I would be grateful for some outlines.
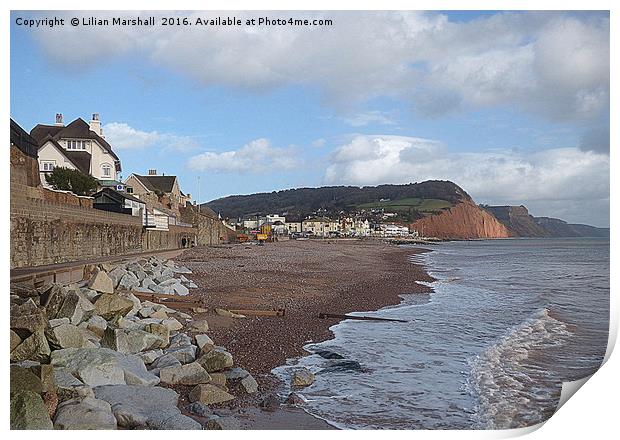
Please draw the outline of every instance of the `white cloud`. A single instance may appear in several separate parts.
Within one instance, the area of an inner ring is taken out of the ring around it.
[[[394,125],[396,124],[390,115],[380,111],[368,111],[342,118],[344,122],[351,126],[355,127],[359,127],[364,126],[371,124],[390,125]]]
[[[316,148],[321,148],[325,146],[327,142],[324,138],[320,138],[318,139],[317,139],[312,142],[312,146]]]
[[[194,156],[189,159],[187,163],[189,168],[198,171],[209,171],[225,173],[261,173],[292,170],[300,166],[297,156],[297,151],[294,147],[283,148],[273,147],[267,139],[261,138],[252,141],[236,150],[221,152],[206,152]]]
[[[152,28],[110,26],[96,28],[84,27],[40,28],[34,33],[49,59],[62,65],[70,64],[82,67],[104,63],[115,56],[141,56],[153,63],[175,70],[206,86],[221,85],[260,91],[274,87],[300,84],[318,86],[328,100],[342,110],[377,97],[389,97],[407,101],[422,114],[439,115],[460,109],[494,106],[510,106],[555,120],[591,120],[600,116],[609,106],[609,20],[607,15],[594,16],[553,12],[500,13],[466,22],[450,22],[446,16],[435,12],[207,12],[201,12],[168,13],[193,20],[197,17],[234,16],[243,20],[260,16],[281,17],[328,18],[334,20],[334,26],[321,27],[266,26],[216,27],[157,26]]]
[[[116,149],[121,150],[136,150],[148,148],[157,148],[162,150],[189,151],[198,147],[197,143],[193,138],[186,136],[182,136],[166,133],[160,133],[156,131],[142,131],[134,128],[125,123],[112,122],[103,126],[103,130],[107,141]]]
[[[337,148],[332,155],[324,179],[324,184],[372,185],[390,183],[394,184],[416,182],[432,179],[450,180],[461,186],[479,203],[502,204],[525,204],[537,215],[558,216],[567,220],[605,225],[608,221],[609,211],[609,156],[575,148],[559,148],[530,153],[506,150],[501,150],[472,153],[451,153],[440,143],[430,140],[410,137],[377,135],[373,136],[356,136],[348,143]]]

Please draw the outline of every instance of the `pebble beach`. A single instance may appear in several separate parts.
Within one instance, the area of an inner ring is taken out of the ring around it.
[[[285,309],[284,316],[247,316],[243,318],[231,318],[207,312],[198,317],[208,319],[213,338],[226,347],[240,364],[254,376],[260,385],[261,394],[250,399],[237,399],[229,407],[248,429],[294,429],[304,424],[306,429],[327,429],[328,425],[300,411],[287,410],[286,415],[254,410],[265,396],[278,391],[279,381],[269,372],[289,359],[305,355],[303,345],[329,339],[333,336],[329,328],[341,320],[332,318],[318,319],[319,313],[343,314],[360,311],[370,311],[401,302],[400,295],[414,293],[428,293],[430,288],[417,282],[433,280],[420,265],[412,264],[406,257],[425,250],[400,247],[375,240],[293,240],[270,243],[263,246],[242,244],[190,249],[174,260],[192,270],[192,278],[198,287],[192,293],[200,298],[206,308],[269,310]]]

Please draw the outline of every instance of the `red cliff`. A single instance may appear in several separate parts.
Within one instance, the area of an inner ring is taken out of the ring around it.
[[[505,238],[511,236],[506,227],[501,223],[492,215],[469,200],[466,200],[457,204],[451,208],[440,213],[422,218],[411,224],[411,228],[416,229],[421,236],[434,237],[445,239],[469,239],[492,238]]]

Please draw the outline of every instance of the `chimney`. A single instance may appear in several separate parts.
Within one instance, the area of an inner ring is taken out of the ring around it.
[[[58,126],[64,126],[63,121],[63,117],[62,113],[56,113],[55,120],[55,125]]]
[[[157,173],[156,169],[149,169],[148,171],[148,175],[151,176],[156,176],[157,174]]]
[[[93,113],[92,118],[89,124],[90,130],[94,132],[98,135],[102,137],[103,137],[103,132],[101,128],[101,125],[98,113]]]

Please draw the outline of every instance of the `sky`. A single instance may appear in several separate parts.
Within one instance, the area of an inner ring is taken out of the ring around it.
[[[609,13],[575,12],[412,11],[408,12],[187,12],[165,13],[195,23],[195,18],[236,17],[243,20],[243,26],[63,26],[31,28],[16,24],[17,18],[76,17],[154,17],[161,23],[161,12],[11,12],[11,117],[28,131],[38,123],[53,124],[55,113],[63,113],[65,124],[79,117],[88,121],[93,113],[99,113],[106,138],[122,161],[123,178],[152,169],[179,177],[182,190],[201,202],[229,195],[328,185],[370,185],[417,182],[432,179],[452,180],[466,190],[478,203],[526,205],[533,215],[557,217],[571,222],[609,227],[609,67]],[[245,19],[262,17],[332,19],[332,26],[245,26]]]

